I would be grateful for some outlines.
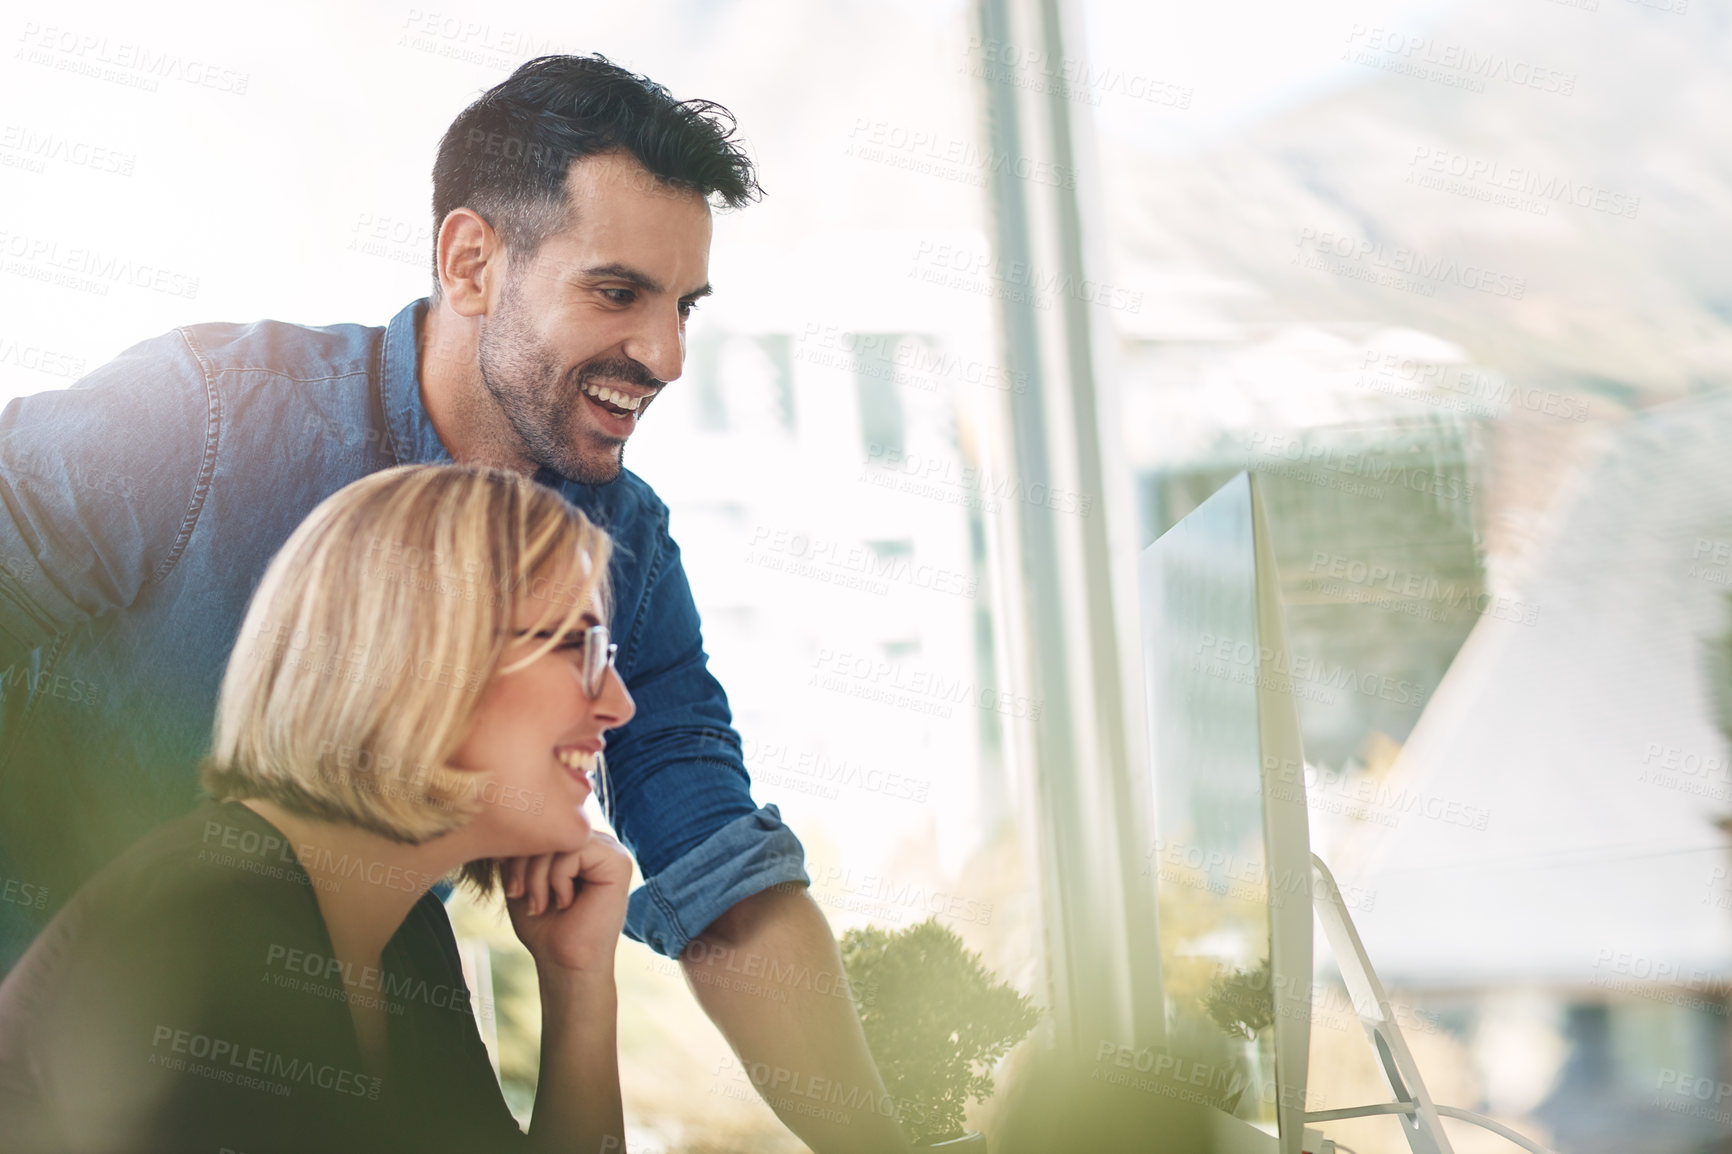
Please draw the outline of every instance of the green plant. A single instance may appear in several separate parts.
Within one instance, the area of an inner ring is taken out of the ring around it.
[[[840,942],[843,961],[870,1049],[910,1139],[918,1143],[949,1139],[963,1134],[965,1100],[984,1101],[994,1088],[990,1067],[1033,1028],[1039,1015],[1030,1000],[996,978],[953,932],[933,918],[905,930],[891,933],[877,928],[847,931]]]
[[[1270,962],[1266,958],[1254,970],[1221,970],[1206,997],[1205,1008],[1211,1019],[1227,1034],[1249,1040],[1274,1022],[1275,1013]]]

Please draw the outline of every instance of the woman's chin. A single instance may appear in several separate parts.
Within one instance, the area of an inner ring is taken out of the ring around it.
[[[492,826],[482,840],[498,849],[492,856],[500,858],[527,858],[550,854],[576,852],[586,845],[593,832],[588,816],[579,807],[573,807],[564,813],[545,812],[539,815],[514,814]]]
[[[583,849],[594,832],[586,817],[577,812],[572,820],[561,822],[561,829],[545,831],[544,836],[535,840],[543,847],[517,856],[533,856],[550,853],[568,853]]]

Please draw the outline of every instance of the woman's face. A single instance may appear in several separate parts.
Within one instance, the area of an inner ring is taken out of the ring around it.
[[[471,826],[487,856],[506,857],[570,851],[581,847],[592,830],[581,808],[593,790],[588,778],[605,743],[604,731],[624,725],[635,713],[634,703],[616,671],[607,669],[598,697],[591,701],[582,687],[586,629],[602,621],[600,600],[593,595],[585,613],[547,654],[509,673],[496,673],[483,689],[470,730],[450,761],[453,767],[488,775],[479,791],[483,803]],[[500,668],[509,667],[549,639],[550,632],[532,632],[550,608],[545,597],[526,596],[519,602]],[[551,589],[571,589],[572,585],[548,581]],[[557,629],[563,609],[544,630]]]

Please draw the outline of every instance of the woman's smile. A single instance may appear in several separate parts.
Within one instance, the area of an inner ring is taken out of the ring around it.
[[[591,774],[595,771],[600,748],[586,749],[576,745],[567,745],[554,749],[555,759],[563,766],[574,779],[584,786],[584,801],[588,798],[593,789]]]

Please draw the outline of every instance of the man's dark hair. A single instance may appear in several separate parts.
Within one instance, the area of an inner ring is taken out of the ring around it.
[[[752,163],[736,136],[736,119],[724,106],[705,100],[676,101],[665,87],[597,56],[545,56],[525,62],[507,79],[486,92],[458,116],[441,140],[433,172],[433,201],[435,261],[438,230],[451,210],[468,206],[489,223],[513,254],[531,254],[568,220],[564,181],[572,161],[608,151],[624,151],[665,186],[692,191],[734,209],[762,197]]]

